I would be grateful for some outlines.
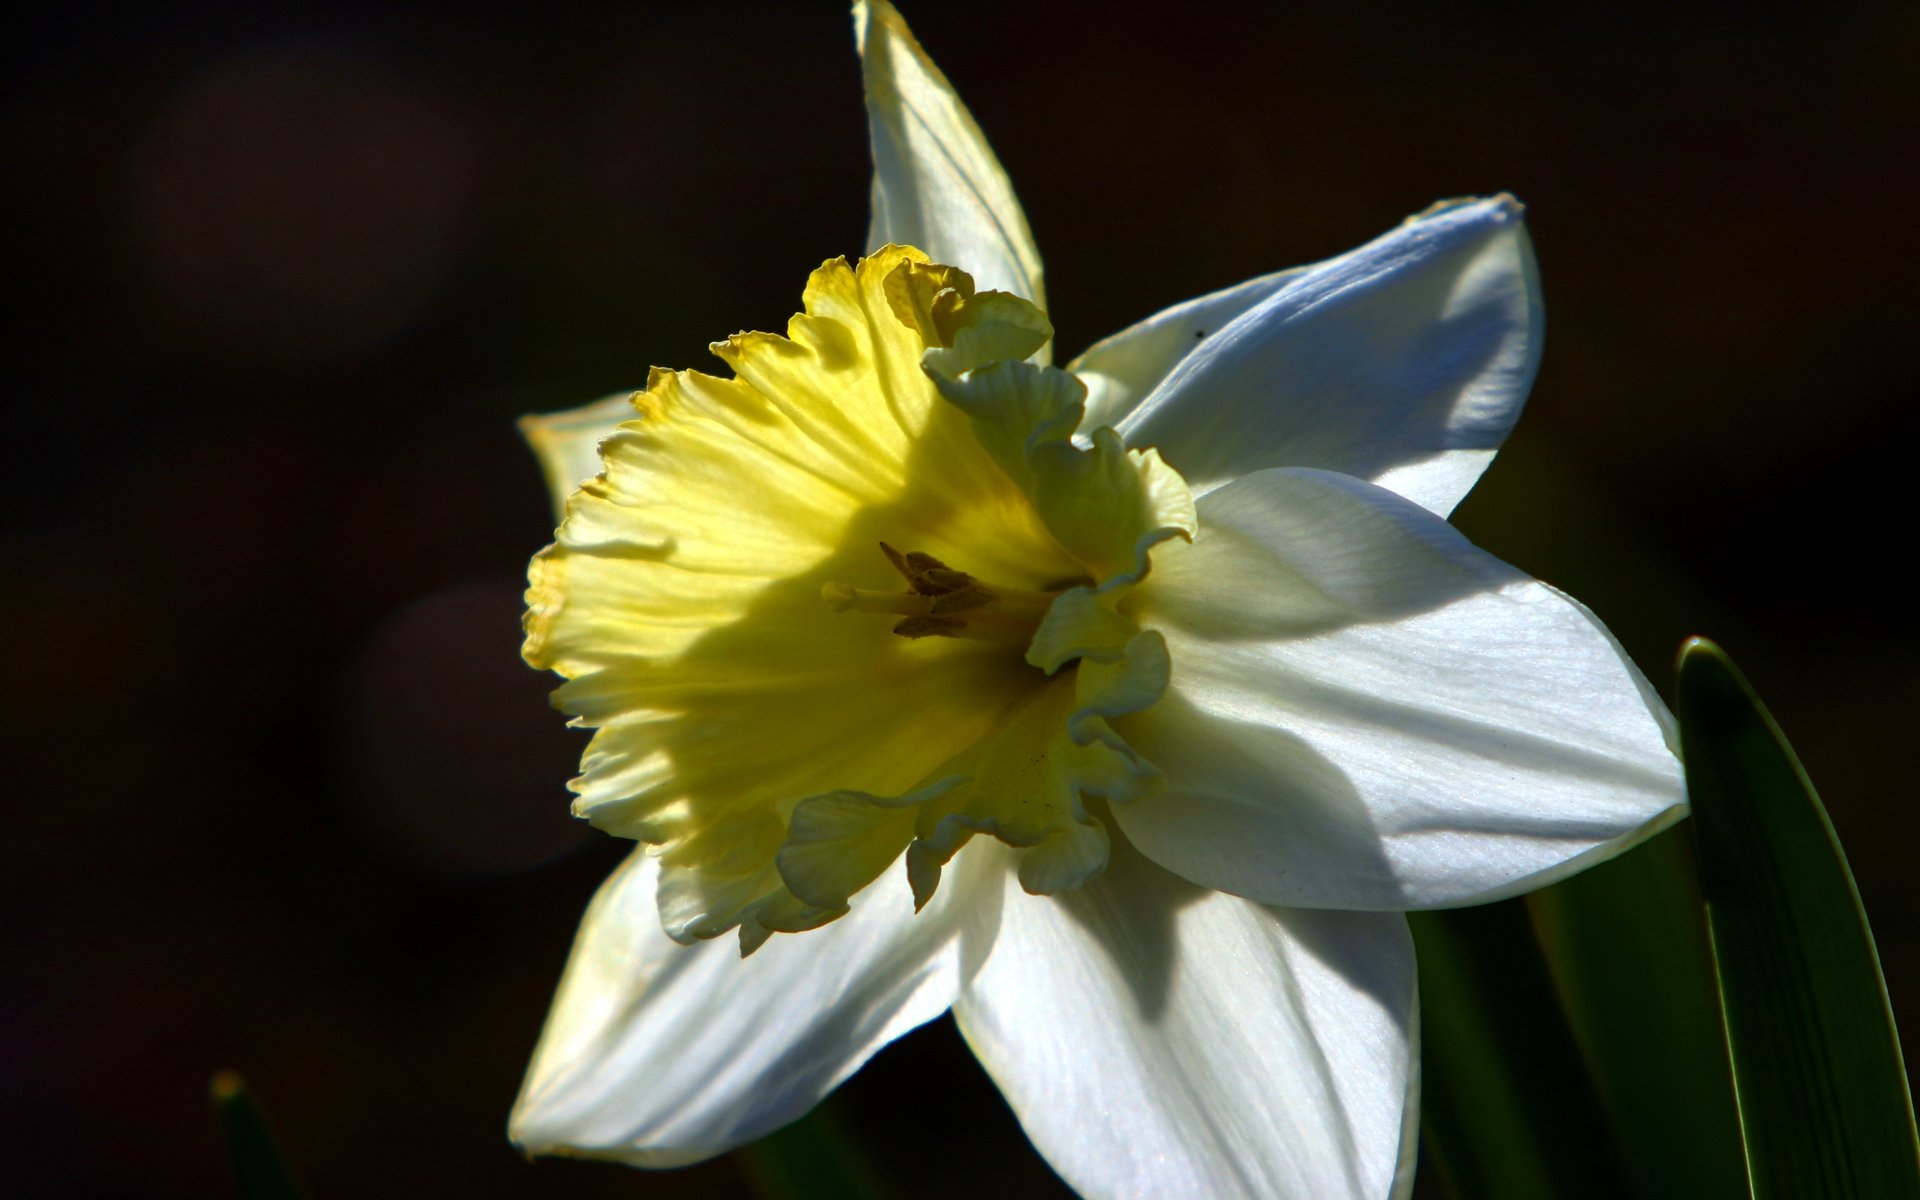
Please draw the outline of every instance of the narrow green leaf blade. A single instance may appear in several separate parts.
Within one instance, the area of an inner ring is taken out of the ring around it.
[[[296,1200],[300,1195],[278,1146],[253,1095],[237,1073],[226,1069],[215,1074],[209,1084],[210,1098],[225,1141],[236,1191],[241,1200]]]
[[[1762,1200],[1807,1200],[1820,1197],[1920,1197],[1920,1142],[1899,1044],[1870,930],[1842,850],[1820,802],[1781,733],[1730,660],[1714,644],[1695,638],[1681,652],[1677,705],[1701,867],[1701,877],[1753,1193]]]
[[[1417,947],[1421,1008],[1423,1138],[1442,1184],[1458,1200],[1615,1199],[1632,1194],[1587,1076],[1555,1000],[1520,901],[1509,901],[1477,908],[1408,914]]]
[[[1691,830],[1684,826],[1669,830],[1620,857],[1524,898],[1553,982],[1639,1195],[1652,1200],[1744,1200],[1747,1192],[1741,1139],[1715,982],[1691,848]]]

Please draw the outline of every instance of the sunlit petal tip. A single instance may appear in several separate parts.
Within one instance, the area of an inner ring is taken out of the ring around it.
[[[552,501],[556,522],[563,516],[566,499],[584,482],[600,473],[599,445],[623,421],[636,417],[632,392],[620,392],[574,409],[548,414],[533,414],[520,418],[516,426],[538,461]]]
[[[1413,225],[1443,217],[1470,217],[1499,224],[1524,219],[1525,205],[1510,193],[1502,192],[1489,197],[1467,196],[1442,199],[1405,219],[1403,225]]]
[[[1684,792],[1666,708],[1603,625],[1584,607],[1472,546],[1453,527],[1402,497],[1349,477],[1318,471],[1274,470],[1247,476],[1200,500],[1201,538],[1164,556],[1142,588],[1133,616],[1168,637],[1173,675],[1163,701],[1115,724],[1130,744],[1167,774],[1167,786],[1113,812],[1125,832],[1149,857],[1199,883],[1276,904],[1372,910],[1442,907],[1485,902],[1544,885],[1631,846],[1683,815]]]
[[[886,0],[854,4],[856,42],[862,58],[874,169],[869,248],[895,243],[919,246],[937,262],[962,265],[973,274],[982,290],[1006,290],[1046,307],[1041,259],[1012,185],[980,129],[950,83],[917,42],[900,13]]]
[[[1545,326],[1537,273],[1519,202],[1504,196],[1443,202],[1351,253],[1209,301],[1223,326],[1194,327],[1186,341],[1169,337],[1194,321],[1171,310],[1097,346],[1103,411],[1133,446],[1157,445],[1199,495],[1257,469],[1313,466],[1384,485],[1444,517],[1479,478],[1517,419],[1538,368]]]

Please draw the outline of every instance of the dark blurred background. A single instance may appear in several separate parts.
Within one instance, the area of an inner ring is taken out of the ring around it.
[[[0,569],[9,643],[0,1036],[4,1190],[31,1196],[204,1196],[227,1187],[203,1089],[214,1068],[239,1067],[256,1083],[317,1196],[732,1196],[746,1185],[732,1161],[667,1175],[517,1159],[502,1126],[581,907],[623,848],[569,819],[564,785],[580,749],[516,654],[524,560],[550,536],[548,500],[511,419],[641,384],[650,364],[709,366],[704,343],[742,328],[781,328],[812,265],[862,248],[868,178],[858,70],[840,3],[103,4],[34,4],[10,21],[3,81],[7,446]],[[1911,767],[1920,655],[1906,570],[1920,339],[1914,335],[1920,10],[1904,2],[1787,6],[1510,3],[1158,6],[1149,22],[1094,0],[908,3],[906,15],[973,107],[1017,183],[1044,253],[1063,352],[1185,296],[1349,249],[1441,196],[1509,189],[1528,201],[1552,319],[1545,366],[1524,422],[1457,522],[1482,545],[1589,602],[1664,690],[1682,637],[1709,633],[1741,662],[1799,749],[1852,856],[1903,1024],[1920,1030],[1920,909]],[[838,1108],[880,1168],[916,1196],[1059,1194],[944,1021],[889,1050],[843,1092]]]

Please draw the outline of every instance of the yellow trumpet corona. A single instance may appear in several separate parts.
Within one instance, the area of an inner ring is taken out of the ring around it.
[[[659,371],[602,448],[604,472],[573,496],[554,545],[536,559],[528,596],[526,660],[568,677],[555,702],[597,731],[586,756],[577,811],[605,829],[658,846],[667,932],[688,942],[736,930],[749,953],[774,932],[805,932],[848,912],[853,896],[902,855],[918,906],[930,899],[942,866],[975,834],[988,833],[1018,850],[1020,883],[1037,894],[1079,886],[1106,866],[1109,835],[1088,798],[1127,801],[1159,775],[1107,722],[1153,704],[1167,683],[1165,641],[1125,615],[1127,593],[1149,573],[1153,546],[1194,533],[1194,506],[1183,481],[1150,450],[1128,450],[1106,429],[1076,445],[1086,388],[1068,372],[1028,361],[1052,336],[1043,312],[1008,292],[977,292],[970,277],[909,247],[888,246],[854,265],[834,259],[814,272],[786,335],[744,333],[712,347],[735,377]],[[839,744],[830,776],[796,778],[784,748],[795,742]],[[860,612],[897,615],[893,624],[857,619]]]

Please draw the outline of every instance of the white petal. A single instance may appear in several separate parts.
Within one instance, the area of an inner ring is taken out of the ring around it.
[[[979,289],[1011,291],[1045,308],[1041,260],[1012,185],[980,129],[948,81],[917,42],[900,15],[887,0],[855,5],[856,40],[862,57],[874,170],[869,250],[891,243],[918,246],[937,262],[957,266],[972,274]]]
[[[557,521],[564,517],[565,500],[585,481],[593,478],[603,471],[598,447],[621,422],[638,416],[632,404],[633,391],[614,394],[580,407],[556,413],[531,415],[521,418],[517,427],[540,463],[550,494]]]
[[[1255,469],[1303,466],[1342,472],[1383,485],[1444,516],[1469,491],[1509,432],[1526,398],[1538,365],[1544,323],[1536,270],[1518,203],[1505,197],[1438,206],[1352,253],[1300,272],[1268,298],[1195,346],[1118,426],[1130,446],[1157,446],[1199,494]]]
[[[1081,889],[1047,898],[1009,892],[991,955],[954,1005],[960,1028],[1042,1153],[1076,1191],[1094,1200],[1128,1197],[1256,1197],[1262,1200],[1378,1200],[1392,1192],[1399,1156],[1413,1152],[1407,1130],[1414,990],[1413,947],[1399,915],[1275,909],[1190,885],[1117,844],[1110,871]]]
[[[1177,304],[1098,342],[1075,359],[1067,368],[1084,382],[1088,390],[1082,431],[1117,425],[1208,337],[1260,304],[1312,267],[1300,267],[1264,275],[1229,288]]]
[[[1419,996],[1416,988],[1411,1013],[1407,1023],[1409,1036],[1407,1084],[1403,1106],[1397,1166],[1390,1195],[1392,1200],[1407,1200],[1412,1196],[1417,1175],[1422,1091],[1422,1028]]]
[[[998,901],[997,878],[986,888],[955,864],[946,888],[916,917],[902,870],[891,870],[862,893],[849,915],[817,931],[774,937],[747,959],[730,937],[682,947],[666,939],[654,900],[659,865],[639,850],[605,883],[588,911],[510,1122],[511,1139],[531,1153],[604,1158],[657,1168],[694,1162],[747,1142],[802,1116],[884,1044],[945,1011],[960,984],[957,926],[970,898],[986,902],[973,916],[990,920]]]
[[[1358,909],[1402,909],[1478,903],[1531,890],[1618,852],[1684,814],[1684,794],[1669,714],[1616,642],[1585,607],[1474,548],[1453,527],[1391,492],[1331,473],[1286,468],[1244,477],[1201,500],[1199,538],[1160,550],[1135,619],[1165,634],[1173,663],[1170,689],[1152,709],[1114,722],[1124,738],[1168,777],[1165,790],[1114,808],[1120,826],[1145,854],[1192,880],[1271,903]]]

